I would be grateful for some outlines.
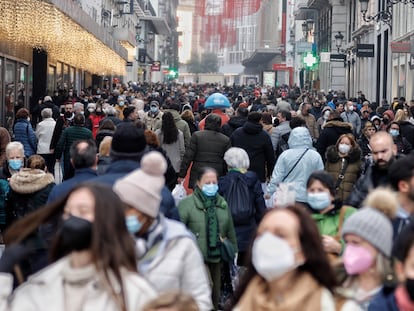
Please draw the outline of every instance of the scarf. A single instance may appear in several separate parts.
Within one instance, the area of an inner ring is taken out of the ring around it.
[[[196,187],[194,193],[201,201],[206,212],[206,226],[207,248],[207,262],[209,259],[215,262],[220,258],[220,249],[219,226],[218,219],[216,213],[216,199],[217,195],[213,197],[209,197],[205,195],[198,187]]]
[[[395,294],[396,302],[399,310],[402,311],[414,311],[414,302],[410,300],[410,299],[406,290],[403,286],[400,286],[396,289]]]
[[[294,283],[290,287],[288,294],[283,297],[272,297],[269,286],[263,278],[259,276],[255,276],[250,282],[239,302],[236,308],[241,311],[248,311],[252,310],[259,311],[295,311],[299,310],[304,311],[321,311],[321,301],[323,288],[317,282],[309,273],[303,272],[305,273],[299,272],[295,277]]]

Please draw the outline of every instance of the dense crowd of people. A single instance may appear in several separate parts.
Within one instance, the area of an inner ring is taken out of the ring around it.
[[[274,310],[405,311],[414,310],[414,154],[414,101],[396,97],[391,104],[369,102],[361,92],[348,99],[342,91],[302,91],[298,88],[279,87],[196,85],[131,83],[106,89],[60,91],[45,97],[29,109],[21,108],[17,111],[12,132],[0,127],[0,242],[5,248],[0,258],[0,310],[189,310]]]

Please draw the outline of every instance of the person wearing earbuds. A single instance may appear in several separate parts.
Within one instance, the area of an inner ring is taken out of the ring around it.
[[[360,176],[361,168],[361,151],[352,134],[344,134],[340,136],[335,145],[328,147],[326,154],[325,170],[331,175],[335,182],[336,198],[344,202],[349,196],[355,183]]]
[[[149,281],[156,291],[161,292],[175,290],[184,292],[194,297],[201,311],[208,311],[212,310],[211,293],[206,269],[203,264],[203,259],[193,236],[182,223],[168,219],[160,212],[161,192],[165,183],[164,173],[167,167],[166,161],[162,154],[156,151],[152,151],[142,157],[140,168],[120,179],[114,184],[113,189],[120,197],[126,206],[126,222],[128,230],[133,237],[135,241],[138,258],[138,271]]]
[[[332,294],[336,283],[332,269],[324,252],[318,229],[306,210],[300,204],[283,208],[275,208],[268,211],[263,218],[258,228],[257,233],[251,248],[251,256],[249,265],[237,289],[231,304],[227,310],[244,311],[264,311],[268,310],[277,311],[281,310],[286,311],[331,311],[335,310],[335,302]]]

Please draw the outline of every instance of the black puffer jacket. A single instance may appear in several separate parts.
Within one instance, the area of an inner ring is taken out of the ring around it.
[[[223,134],[224,134],[228,137],[230,137],[235,130],[243,126],[247,120],[247,118],[246,117],[238,116],[234,116],[229,119],[228,123],[224,124],[221,129]]]
[[[250,161],[250,165],[249,169],[255,172],[261,182],[265,182],[267,176],[270,179],[275,163],[275,158],[272,143],[269,135],[263,129],[262,125],[258,123],[247,121],[243,126],[234,131],[230,138],[232,146],[241,148],[245,150],[249,156]]]

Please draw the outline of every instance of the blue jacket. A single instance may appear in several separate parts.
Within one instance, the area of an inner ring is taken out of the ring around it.
[[[130,173],[136,169],[140,168],[140,165],[137,161],[127,159],[114,161],[109,165],[104,175],[100,175],[91,181],[113,186],[116,181],[121,178]],[[162,199],[160,206],[160,211],[167,217],[172,219],[179,220],[179,216],[175,203],[174,199],[170,191],[164,186],[161,193]]]
[[[18,119],[15,124],[14,127],[14,141],[18,141],[22,143],[24,147],[25,158],[37,153],[36,152],[37,142],[35,133],[29,121],[25,119]]]
[[[387,293],[383,291],[385,290],[381,290],[372,300],[370,304],[369,303],[368,311],[399,311],[394,293],[395,292]]]
[[[243,176],[250,191],[251,202],[254,204],[253,209],[255,209],[255,217],[250,219],[250,222],[242,225],[235,225],[236,236],[239,251],[246,251],[256,231],[257,227],[261,220],[266,208],[261,185],[256,173],[252,171],[248,171],[244,174],[237,171],[231,171],[226,175],[219,178],[219,194],[225,197],[229,190],[230,186],[238,174]]]
[[[321,157],[318,152],[313,149],[312,144],[312,140],[309,131],[306,127],[297,127],[292,130],[289,137],[288,144],[290,149],[283,152],[279,157],[274,168],[271,179],[267,188],[267,193],[272,194],[274,193],[278,184],[282,182],[289,183],[294,183],[296,194],[296,201],[307,203],[307,195],[306,186],[309,176],[315,171],[324,169],[324,166]],[[291,171],[297,161],[298,162],[295,168]],[[304,153],[306,149],[308,151]]]
[[[48,198],[47,203],[48,204],[57,200],[61,199],[67,195],[74,187],[83,182],[97,177],[97,171],[90,168],[83,168],[79,169],[76,169],[74,177],[64,181],[62,183],[55,186],[50,193]]]

